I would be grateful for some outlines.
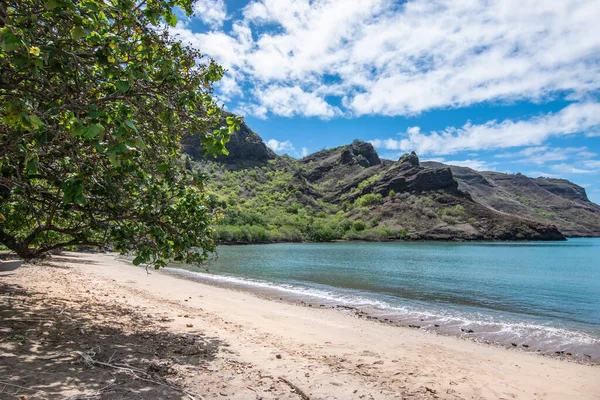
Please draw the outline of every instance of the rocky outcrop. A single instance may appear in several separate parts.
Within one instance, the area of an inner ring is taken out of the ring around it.
[[[344,148],[340,156],[340,163],[348,165],[352,165],[356,164],[365,167],[369,167],[377,165],[381,163],[381,161],[377,153],[371,143],[355,140],[352,144]]]
[[[435,190],[449,190],[456,191],[458,188],[458,183],[453,176],[450,168],[444,168],[432,169],[419,166],[418,157],[414,153],[404,159],[401,159],[398,163],[386,171],[382,178],[373,184],[371,191],[375,193],[387,194],[391,190],[397,193],[406,192],[413,192],[418,193]]]
[[[340,177],[348,173],[354,172],[358,169],[378,166],[382,163],[374,147],[369,143],[355,140],[352,144],[318,152],[308,156],[299,161],[303,164],[307,165],[310,169],[306,176],[309,181],[316,182],[327,176],[334,177],[339,180]]]
[[[416,153],[413,151],[409,154],[405,153],[399,160],[399,162],[403,164],[406,163],[416,167],[420,166],[420,162],[418,157]]]
[[[584,188],[564,179],[546,178],[538,178],[534,179],[521,174],[509,174],[490,171],[476,171],[467,167],[449,166],[436,162],[425,162],[421,164],[433,168],[447,167],[451,168],[454,178],[458,181],[460,190],[469,194],[478,202],[500,212],[555,226],[564,234],[571,237],[592,236],[600,236],[600,206],[589,201]]]
[[[535,184],[556,195],[569,200],[585,203],[590,203],[584,188],[564,179],[549,178],[542,177],[535,179]]]
[[[270,160],[275,159],[277,156],[264,142],[260,136],[254,132],[243,122],[239,130],[234,133],[226,145],[229,155],[219,155],[215,160],[233,167],[250,167],[266,163]],[[204,155],[202,146],[197,136],[188,136],[183,141],[184,152],[188,154],[197,160],[202,159]]]

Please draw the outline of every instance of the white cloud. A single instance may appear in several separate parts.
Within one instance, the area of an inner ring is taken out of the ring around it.
[[[588,160],[583,163],[587,168],[597,169],[595,170],[600,169],[600,160]]]
[[[227,18],[227,11],[226,6],[223,0],[197,0],[194,4],[194,17],[199,19],[211,28],[215,29],[221,27]]]
[[[279,141],[275,139],[271,139],[266,141],[267,146],[277,153],[285,153],[286,151],[290,151],[295,150],[294,146],[293,145],[290,141],[286,140],[287,141]]]
[[[230,69],[237,84],[254,90],[247,102],[276,115],[307,115],[329,118],[334,108],[328,103],[328,96],[335,96],[343,105],[342,114],[412,115],[436,108],[461,107],[486,102],[525,100],[542,101],[553,96],[565,96],[574,101],[581,101],[600,87],[600,2],[593,0],[540,1],[534,0],[411,0],[401,4],[387,0],[254,0],[246,7],[228,31],[197,33],[182,25],[176,29],[184,41],[192,44]],[[260,93],[271,88],[300,91],[320,103],[316,113],[312,102],[295,102],[299,108],[292,113],[278,101],[272,102]],[[205,17],[213,27],[221,26],[227,16],[223,0],[202,0],[199,7],[206,11]]]
[[[596,171],[586,169],[576,168],[575,166],[568,164],[563,163],[561,164],[551,165],[550,168],[554,171],[563,174],[567,173],[574,174],[590,174],[595,172]]]
[[[475,159],[455,160],[446,160],[443,158],[440,157],[436,158],[428,158],[421,161],[425,162],[429,161],[442,163],[448,165],[467,167],[476,170],[481,171],[485,170],[492,171],[496,169],[493,167],[494,163],[489,163],[485,161]]]
[[[498,158],[508,158],[517,159],[516,162],[541,165],[547,164],[549,162],[564,161],[575,157],[579,159],[586,159],[594,157],[598,154],[589,151],[587,147],[550,148],[549,146],[537,146],[535,147],[528,147],[520,151],[513,153],[508,153],[498,154],[493,157]]]
[[[255,94],[261,105],[275,114],[287,117],[298,115],[311,117],[316,116],[326,118],[332,117],[340,113],[339,109],[333,107],[314,93],[306,92],[297,87],[271,86],[261,90],[257,90]]]
[[[444,164],[451,165],[466,167],[476,170],[480,171],[485,170],[495,170],[491,165],[484,161],[473,159],[467,159],[465,160],[452,160],[442,161]]]
[[[279,141],[275,139],[270,139],[266,141],[266,145],[270,148],[277,153],[282,154],[287,154],[296,158],[302,158],[308,155],[309,151],[307,147],[303,147],[298,151],[293,144],[289,140],[283,141]]]
[[[469,122],[461,127],[448,127],[441,131],[422,133],[418,127],[409,128],[402,139],[378,139],[371,142],[376,147],[405,151],[415,150],[419,154],[431,154],[438,155],[451,154],[467,150],[488,150],[515,147],[539,145],[545,140],[553,136],[560,136],[583,132],[600,127],[600,103],[576,103],[568,106],[556,113],[551,113],[521,121],[505,120],[501,122],[494,120],[479,125],[475,125]]]
[[[546,172],[542,171],[527,171],[523,173],[527,176],[535,178],[540,177],[554,178],[558,178],[560,176],[553,173]],[[508,172],[506,173],[511,173],[509,172]]]

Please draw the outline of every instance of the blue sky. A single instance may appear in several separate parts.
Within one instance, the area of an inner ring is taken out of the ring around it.
[[[277,152],[299,157],[322,149],[349,143],[354,139],[371,141],[383,158],[394,159],[414,149],[422,160],[434,160],[486,170],[566,178],[584,186],[592,200],[600,204],[600,22],[600,2],[596,0],[537,1],[533,0],[421,0],[406,1],[364,0],[197,0],[193,18],[181,18],[173,33],[229,70],[214,92],[227,109],[245,116],[246,123]]]

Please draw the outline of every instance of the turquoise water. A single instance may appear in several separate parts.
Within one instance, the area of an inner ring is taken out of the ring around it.
[[[293,301],[301,300],[318,306],[351,306],[402,325],[417,325],[425,329],[466,336],[512,346],[512,343],[547,353],[562,351],[593,360],[600,361],[600,239],[572,239],[566,242],[522,243],[370,243],[284,244],[219,247],[219,259],[208,263],[205,268],[186,267],[184,273],[199,279],[255,291]]]

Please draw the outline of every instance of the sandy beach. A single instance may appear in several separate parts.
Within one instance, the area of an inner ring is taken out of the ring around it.
[[[117,260],[115,255],[65,253],[39,265],[25,265],[12,273],[0,273],[0,399],[191,399],[396,399],[600,399],[600,367],[545,357],[517,349],[506,349],[413,329],[390,326],[337,310],[312,308],[262,299],[250,294],[185,280],[154,271],[148,275],[145,270]]]

